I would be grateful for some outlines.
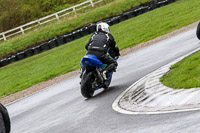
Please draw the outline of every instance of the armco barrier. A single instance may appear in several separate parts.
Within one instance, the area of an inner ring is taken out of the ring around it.
[[[41,42],[37,43],[37,45],[20,52],[19,54],[19,52],[9,56],[6,56],[4,59],[0,60],[0,67],[4,66],[17,60],[20,60],[33,55],[52,48],[62,45],[66,43],[74,40],[89,34],[93,33],[96,29],[96,24],[100,22],[106,22],[110,25],[113,25],[121,22],[133,17],[135,17],[146,12],[163,6],[174,2],[177,0],[152,0],[152,1],[144,3],[140,5],[128,10],[123,13],[119,14],[115,16],[109,17],[93,23],[87,25],[83,27],[77,29],[73,31],[50,39],[44,42]],[[197,36],[200,40],[200,25],[197,31]]]

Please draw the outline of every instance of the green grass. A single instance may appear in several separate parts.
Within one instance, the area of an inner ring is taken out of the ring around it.
[[[26,48],[36,44],[37,42],[49,39],[50,38],[69,32],[75,29],[83,26],[89,23],[97,21],[107,17],[109,17],[122,12],[131,8],[132,7],[148,1],[150,0],[115,0],[112,2],[110,0],[105,0],[107,1],[102,3],[106,4],[105,6],[100,6],[99,8],[96,4],[95,8],[92,8],[85,13],[83,13],[76,15],[72,17],[67,17],[62,19],[58,21],[37,27],[37,29],[29,31],[24,35],[20,35],[6,41],[0,43],[0,59],[4,56]],[[109,2],[109,1],[112,3],[107,4],[105,3]]]
[[[200,51],[196,52],[198,53],[193,54],[190,56],[170,67],[171,71],[163,76],[161,79],[161,81],[163,84],[172,88],[186,88],[184,89],[200,87]]]
[[[80,60],[83,55],[84,57],[85,51],[84,46],[87,42],[89,38],[89,35],[74,41],[53,49],[23,60],[18,62],[13,63],[0,69],[0,96],[10,94],[27,88],[42,81],[61,75],[76,69],[80,68]],[[128,20],[118,24],[111,27],[111,32],[115,38],[118,46],[122,49],[131,46],[135,45],[139,43],[147,41],[164,34],[197,21],[200,17],[200,0],[180,0],[180,1],[158,9],[149,12],[134,18]]]

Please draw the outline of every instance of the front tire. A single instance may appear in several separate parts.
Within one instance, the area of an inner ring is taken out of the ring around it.
[[[89,72],[90,73],[84,72],[81,80],[81,93],[83,97],[88,98],[88,99],[92,97],[94,93],[94,89],[92,88],[92,84],[93,82],[92,81],[93,77],[92,79],[92,74],[93,73]]]
[[[3,118],[3,122],[5,126],[6,133],[10,133],[11,127],[10,119],[7,109],[6,110],[5,106],[3,106],[0,102],[0,113],[2,114]],[[1,133],[1,129],[0,131]]]
[[[198,39],[200,40],[200,22],[197,27],[197,29],[196,34]]]

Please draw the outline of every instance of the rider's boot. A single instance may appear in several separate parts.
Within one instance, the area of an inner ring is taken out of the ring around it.
[[[103,71],[102,74],[104,80],[107,80],[107,76],[106,75],[107,71]]]
[[[101,75],[100,71],[97,70],[96,72],[96,76],[97,82],[101,84],[102,82],[103,84],[103,77]]]

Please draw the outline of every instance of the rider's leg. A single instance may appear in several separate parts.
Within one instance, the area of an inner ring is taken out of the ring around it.
[[[103,76],[106,81],[106,75],[104,75],[108,72],[115,71],[118,65],[118,63],[109,55],[106,54],[102,56],[99,58],[104,64],[107,64],[107,66],[103,71]]]

